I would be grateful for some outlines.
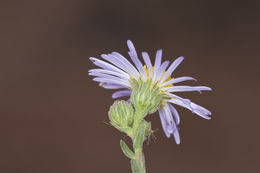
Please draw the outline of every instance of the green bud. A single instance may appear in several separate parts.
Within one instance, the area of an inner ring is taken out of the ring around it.
[[[162,94],[161,94],[158,86],[150,80],[144,81],[140,80],[136,81],[137,80],[132,80],[132,84],[131,82],[132,88],[132,93],[130,98],[132,103],[137,111],[142,111],[146,112],[143,114],[151,114],[158,110],[161,104],[162,98]]]
[[[125,101],[121,100],[122,101],[115,101],[113,105],[111,106],[109,111],[108,113],[110,121],[111,124],[116,128],[122,132],[124,132],[129,135],[130,135],[131,131],[132,131],[132,127],[134,119],[134,110],[131,104],[130,104]]]

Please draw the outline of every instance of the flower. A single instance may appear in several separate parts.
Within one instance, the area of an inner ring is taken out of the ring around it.
[[[102,54],[101,57],[105,60],[101,60],[93,57],[89,59],[97,66],[101,68],[97,69],[93,69],[89,70],[89,75],[95,76],[94,81],[99,82],[100,86],[106,89],[121,89],[111,94],[114,99],[126,96],[130,96],[133,90],[133,81],[151,81],[155,88],[157,86],[162,96],[158,110],[162,126],[165,133],[168,138],[173,135],[177,144],[180,144],[180,138],[177,126],[180,124],[180,118],[178,112],[172,104],[178,105],[188,109],[205,119],[210,119],[211,112],[208,110],[194,103],[189,100],[178,96],[172,93],[179,92],[196,91],[200,92],[206,90],[211,90],[211,88],[204,86],[189,86],[181,85],[175,86],[175,84],[185,81],[192,80],[197,81],[196,79],[187,76],[175,78],[171,77],[171,76],[174,71],[183,60],[183,56],[178,58],[170,64],[169,61],[162,62],[162,51],[161,49],[156,52],[155,61],[154,65],[152,65],[151,60],[147,52],[142,52],[142,57],[145,64],[144,66],[138,57],[135,47],[129,39],[127,43],[129,49],[128,53],[134,65],[127,60],[124,56],[117,52],[113,52],[110,54]]]

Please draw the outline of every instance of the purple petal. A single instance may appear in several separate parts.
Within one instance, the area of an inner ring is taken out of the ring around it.
[[[100,77],[96,77],[92,79],[94,80],[93,81],[99,82],[102,83],[108,83],[120,85],[127,87],[127,88],[130,87],[130,83],[128,82],[117,79],[109,78]]]
[[[131,71],[128,73],[137,79],[139,75],[139,73],[135,67],[127,60],[124,56],[117,52],[112,52],[112,56],[113,55],[121,59],[121,60],[129,69]]]
[[[102,69],[92,69],[90,70],[89,71],[89,75],[94,76],[98,76],[102,77],[103,75],[107,75],[116,76],[123,79],[128,80],[130,79],[129,76],[126,76],[120,73],[113,71]]]
[[[155,80],[157,81],[161,81],[160,80],[162,77],[165,71],[165,70],[169,64],[169,61],[165,61],[165,63],[164,61],[159,69],[159,71]]]
[[[185,99],[173,94],[169,93],[166,94],[171,97],[172,97],[172,99],[168,101],[170,102],[178,105],[188,109],[194,113],[195,113],[205,119],[210,119],[212,118],[208,116],[211,115],[211,112],[208,110],[192,102],[188,99]]]
[[[119,78],[119,77],[106,74],[101,74],[103,73],[99,74],[101,73],[89,73],[89,75],[96,76],[98,77],[96,78],[104,78],[108,80],[113,80],[120,81],[124,83],[129,84],[129,80],[125,78]]]
[[[168,85],[177,83],[185,81],[192,80],[197,81],[195,78],[191,77],[177,77],[179,78],[175,78],[168,81],[160,84],[160,88],[161,87]]]
[[[112,98],[115,99],[120,97],[129,96],[131,95],[131,91],[129,90],[123,90],[115,92],[112,94]]]
[[[111,54],[101,54],[101,57],[109,62],[114,65],[118,67],[124,71],[128,73],[128,69],[126,65],[121,61],[122,60],[117,58]]]
[[[172,73],[178,66],[183,60],[185,58],[182,57],[180,57],[176,59],[170,66],[163,77],[161,81],[161,83],[165,81]]]
[[[161,90],[163,90],[169,92],[182,92],[197,91],[199,92],[204,91],[209,91],[213,90],[209,87],[203,86],[172,86],[170,87],[166,87]]]
[[[119,89],[126,88],[126,87],[121,85],[108,83],[101,83],[98,85],[106,89]]]
[[[146,52],[142,52],[142,56],[147,67],[149,74],[149,78],[152,78],[153,74],[153,71],[151,61],[148,53]]]
[[[161,122],[165,135],[166,135],[169,139],[171,134],[167,131],[166,127],[167,125],[167,121],[165,119],[165,112],[161,109],[158,110]]]
[[[172,105],[168,103],[170,110],[171,111],[173,115],[177,125],[181,124],[180,123],[180,119],[179,115],[177,111],[174,107],[173,105],[172,107]]]
[[[173,135],[175,140],[177,144],[180,144],[180,138],[179,134],[178,129],[174,120],[172,116],[172,114],[169,108],[168,104],[166,104],[163,108],[159,109],[159,113],[161,121],[163,128],[164,131],[167,137],[169,138],[172,133]]]
[[[154,68],[154,73],[153,80],[156,80],[157,78],[157,74],[158,76],[159,69],[161,65],[162,55],[162,49],[159,49],[156,53],[155,63]]]
[[[129,40],[128,39],[127,44],[128,46],[130,51],[128,52],[130,57],[131,57],[132,60],[139,71],[142,77],[145,79],[147,78],[147,75],[145,70],[144,67],[139,59],[134,46],[132,42]]]
[[[98,66],[104,69],[113,71],[121,73],[125,75],[125,76],[129,76],[129,75],[120,69],[106,62],[93,57],[88,58],[97,66]]]

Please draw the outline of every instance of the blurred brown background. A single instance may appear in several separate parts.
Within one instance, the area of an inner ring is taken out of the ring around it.
[[[158,114],[149,117],[156,132],[156,141],[145,146],[147,173],[170,172],[187,173],[231,173],[260,173],[259,102],[259,70],[260,60],[259,41],[260,37],[259,4],[254,1],[161,1],[157,0],[135,1],[54,0],[50,1],[9,1],[1,0],[0,5],[0,81],[0,173],[47,173],[130,172],[129,160],[122,154],[118,141],[125,136],[108,125],[107,111],[113,102],[110,91],[100,88],[88,75],[88,70],[95,67],[87,58],[91,56],[99,57],[100,53],[120,52],[127,56],[126,40],[131,38],[139,52],[145,50],[154,56],[157,49],[163,48],[164,59],[172,60],[182,55],[186,58],[175,72],[175,76],[189,75],[198,79],[199,83],[187,82],[191,85],[206,85],[213,87],[213,92],[205,92],[201,95],[197,93],[185,93],[181,95],[213,111],[213,119],[209,121],[203,119],[180,107],[176,107],[181,115],[180,133],[182,142],[180,146],[176,145],[173,138],[167,139],[162,130]]]

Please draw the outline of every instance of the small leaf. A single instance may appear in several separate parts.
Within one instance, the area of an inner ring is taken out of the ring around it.
[[[134,140],[134,144],[133,145],[135,150],[141,149],[143,144],[143,142],[145,139],[145,123],[141,123],[140,127],[139,128],[136,136]]]
[[[140,173],[138,166],[135,160],[133,159],[131,159],[130,163],[131,161],[131,165],[132,171],[134,173]]]
[[[123,152],[128,158],[133,159],[134,159],[135,155],[134,154],[129,148],[126,143],[122,140],[120,140],[120,145]]]

